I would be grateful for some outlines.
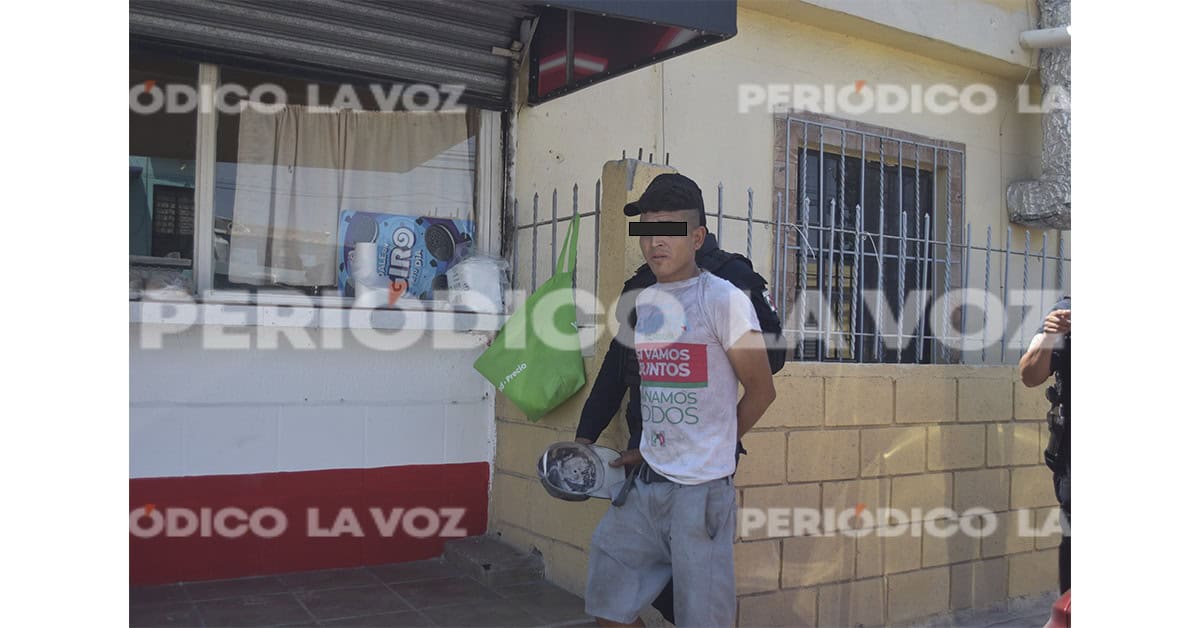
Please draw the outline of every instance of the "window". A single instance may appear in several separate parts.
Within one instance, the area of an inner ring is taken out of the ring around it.
[[[129,157],[129,241],[131,298],[139,298],[146,290],[161,296],[189,295],[193,290],[195,215],[195,165],[197,116],[195,110],[172,112],[165,106],[165,91],[161,87],[168,84],[195,87],[198,77],[198,64],[147,55],[132,55],[130,66],[131,95]]]
[[[179,296],[217,302],[258,302],[377,307],[380,299],[363,302],[364,283],[396,307],[451,309],[444,301],[448,269],[472,253],[495,253],[499,208],[499,113],[463,107],[441,108],[385,85],[316,83],[289,77],[159,58],[134,51],[131,64],[130,234],[131,298],[145,297],[143,275],[171,285]],[[182,105],[145,112],[153,103],[133,107],[139,84],[151,94]],[[363,254],[361,270],[372,269],[368,276],[355,277],[355,260]]]
[[[375,269],[397,298],[429,300],[445,286],[445,270],[475,250],[475,181],[479,112],[465,109],[456,112],[383,110],[369,89],[338,90],[338,85],[311,86],[283,78],[238,71],[224,71],[221,84],[242,85],[249,94],[267,84],[280,87],[287,104],[242,100],[239,111],[219,113],[217,124],[215,187],[213,197],[213,286],[216,290],[297,292],[312,296],[355,298],[357,282],[352,274],[357,242],[376,243]]]
[[[927,363],[938,361],[942,348],[933,342],[931,298],[922,305],[910,298],[917,292],[939,293],[946,291],[947,264],[955,264],[953,249],[943,243],[958,241],[956,228],[962,224],[961,181],[963,154],[958,145],[814,114],[790,114],[783,121],[779,147],[791,140],[786,163],[776,163],[778,169],[792,172],[778,191],[791,203],[781,220],[797,235],[780,245],[786,267],[779,270],[781,310],[797,360],[821,361]]]

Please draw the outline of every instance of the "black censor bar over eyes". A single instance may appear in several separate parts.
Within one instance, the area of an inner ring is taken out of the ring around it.
[[[644,236],[685,236],[688,234],[687,223],[682,221],[657,221],[653,222],[629,222],[629,235],[637,237]]]

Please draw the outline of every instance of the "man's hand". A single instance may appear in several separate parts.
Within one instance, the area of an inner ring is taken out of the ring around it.
[[[585,445],[590,445],[594,442],[590,439],[583,437],[576,437],[574,442]]]
[[[609,465],[613,467],[619,467],[627,465],[633,465],[643,463],[643,458],[639,449],[630,449],[621,453],[620,457],[610,462]]]
[[[1059,309],[1050,312],[1044,321],[1044,332],[1047,334],[1058,334],[1065,335],[1070,333],[1071,325],[1071,310],[1067,309]]]

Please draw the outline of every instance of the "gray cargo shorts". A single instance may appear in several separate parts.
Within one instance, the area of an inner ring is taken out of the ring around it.
[[[623,506],[610,506],[594,533],[590,545],[585,610],[589,615],[621,623],[631,623],[637,619],[639,611],[653,601],[672,577],[676,625],[681,628],[734,626],[736,610],[733,553],[736,512],[735,487],[729,477],[694,485],[682,485],[671,482],[646,483],[639,479],[635,482]]]

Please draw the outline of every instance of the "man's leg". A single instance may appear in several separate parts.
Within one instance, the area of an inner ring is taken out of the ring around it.
[[[589,551],[587,588],[585,596],[585,612],[597,619],[598,624],[605,626],[641,626],[638,611],[648,605],[670,576],[670,556],[665,537],[656,518],[649,515],[655,500],[653,493],[665,484],[651,485],[635,482],[623,506],[610,506],[593,535]]]
[[[681,628],[731,628],[736,620],[736,599],[734,581],[733,548],[736,514],[735,491],[731,479],[726,478],[694,486],[676,486],[672,496],[670,515],[671,526],[670,545],[677,626]]]
[[[1070,536],[1063,536],[1060,542],[1058,560],[1060,595],[1070,589]]]
[[[1060,542],[1058,557],[1058,563],[1060,594],[1070,589],[1070,546],[1071,534],[1070,468],[1069,463],[1066,472],[1061,474],[1056,474],[1053,479],[1056,496],[1060,504],[1060,525],[1063,535]]]

